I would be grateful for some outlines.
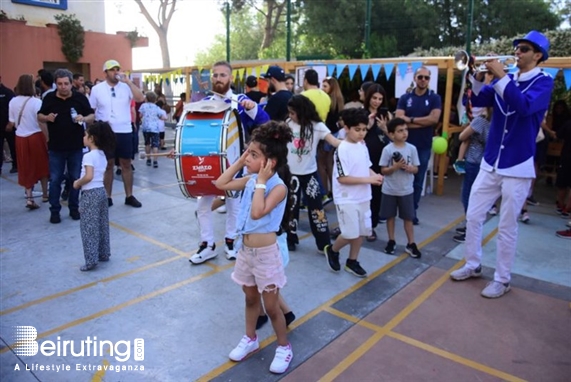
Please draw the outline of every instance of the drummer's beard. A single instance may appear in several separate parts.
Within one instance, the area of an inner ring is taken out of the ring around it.
[[[217,83],[213,83],[213,91],[220,94],[226,94],[230,88],[230,82],[224,84],[220,82],[215,82]]]

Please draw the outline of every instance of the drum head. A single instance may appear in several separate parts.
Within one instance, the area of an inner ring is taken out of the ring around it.
[[[198,112],[201,113],[218,113],[226,110],[230,108],[231,104],[226,102],[222,100],[205,100],[197,102],[189,103],[185,105],[183,110],[194,113]]]

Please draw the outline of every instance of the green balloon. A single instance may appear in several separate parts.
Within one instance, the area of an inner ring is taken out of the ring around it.
[[[442,137],[438,137],[434,139],[433,140],[432,148],[435,154],[443,154],[445,153],[447,149],[448,143],[446,139]]]

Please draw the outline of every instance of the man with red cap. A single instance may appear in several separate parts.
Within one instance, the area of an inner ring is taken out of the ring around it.
[[[507,74],[504,70],[504,65],[497,60],[492,59],[484,63],[488,72],[496,77],[490,85],[483,85],[484,72],[480,72],[470,79],[473,85],[472,103],[473,107],[493,107],[494,111],[482,161],[478,175],[472,187],[468,204],[465,249],[466,264],[461,268],[451,273],[451,279],[458,281],[481,276],[482,238],[482,229],[488,209],[501,196],[500,219],[498,227],[496,271],[493,280],[482,290],[481,295],[487,298],[498,298],[510,291],[511,269],[515,258],[517,239],[517,221],[520,210],[526,199],[532,179],[535,178],[534,157],[538,132],[545,113],[548,108],[554,83],[553,78],[539,69],[537,64],[548,59],[549,41],[544,35],[536,31],[531,31],[524,38],[514,40],[513,45],[519,71],[513,74]]]

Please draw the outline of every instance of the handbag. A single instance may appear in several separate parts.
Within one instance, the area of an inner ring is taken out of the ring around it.
[[[26,105],[31,98],[30,96],[24,103],[21,110],[19,114],[17,123],[14,128],[16,130],[17,128],[20,124],[23,113],[24,110]]]

